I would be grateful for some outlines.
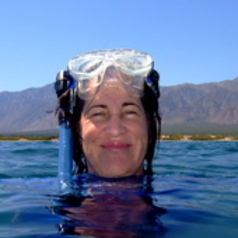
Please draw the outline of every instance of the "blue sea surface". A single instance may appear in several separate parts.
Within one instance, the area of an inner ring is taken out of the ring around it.
[[[164,237],[168,238],[179,237],[193,237],[238,238],[238,141],[193,142],[189,141],[163,141],[157,144],[153,168],[154,176],[142,176],[119,179],[103,179],[88,175],[83,175],[75,178],[70,193],[61,193],[57,177],[58,155],[58,142],[0,142],[0,237],[7,238],[62,237]]]

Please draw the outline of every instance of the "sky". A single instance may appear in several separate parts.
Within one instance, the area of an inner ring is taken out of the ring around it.
[[[0,86],[0,91],[19,91],[34,87],[41,87],[54,82],[57,72],[67,68],[68,60],[77,55],[89,51],[98,49],[131,48],[147,52],[153,57],[156,69],[161,75],[160,83],[163,87],[187,83],[199,84],[233,79],[238,77],[238,0],[120,0],[20,0],[0,0],[0,67],[1,71]]]

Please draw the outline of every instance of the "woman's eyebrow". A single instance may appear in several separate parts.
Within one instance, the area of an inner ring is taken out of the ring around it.
[[[94,105],[93,105],[86,109],[85,112],[86,114],[93,109],[102,108],[102,109],[106,109],[107,108],[106,105],[101,104],[103,105],[100,104],[96,105],[98,104]]]
[[[122,107],[130,106],[134,106],[138,108],[138,109],[142,111],[142,108],[137,104],[133,102],[126,102],[124,103],[123,103]]]

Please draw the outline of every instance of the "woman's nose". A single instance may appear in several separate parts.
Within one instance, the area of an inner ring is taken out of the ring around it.
[[[126,129],[122,119],[119,115],[112,115],[110,118],[110,120],[108,120],[106,129],[107,133],[113,136],[118,136],[125,133]]]

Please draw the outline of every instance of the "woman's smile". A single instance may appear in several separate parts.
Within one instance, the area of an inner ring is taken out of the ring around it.
[[[128,143],[118,142],[107,142],[109,143],[102,144],[101,147],[107,151],[116,152],[124,152],[129,149],[130,149],[132,145]]]

